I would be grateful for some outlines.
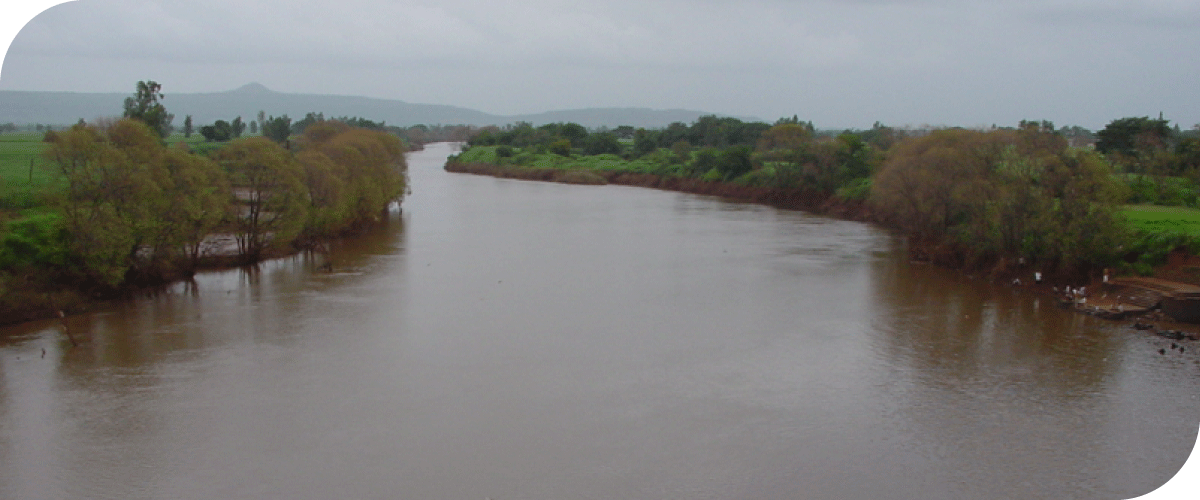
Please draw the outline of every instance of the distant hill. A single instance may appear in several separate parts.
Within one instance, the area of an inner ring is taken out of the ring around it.
[[[401,101],[352,96],[284,93],[273,91],[257,83],[252,83],[234,90],[214,93],[166,93],[162,102],[175,117],[174,125],[181,126],[185,115],[192,115],[195,126],[214,123],[218,119],[230,120],[239,115],[246,122],[256,118],[259,109],[273,116],[287,115],[295,119],[303,118],[307,112],[321,112],[326,117],[355,116],[399,126],[430,124],[501,125],[523,121],[538,125],[557,122],[576,122],[590,128],[625,125],[650,128],[661,127],[673,122],[691,123],[701,116],[714,113],[685,110],[659,110],[644,108],[602,108],[555,111],[536,114],[508,116],[494,115],[471,109],[445,105],[417,104]],[[73,124],[81,118],[91,121],[99,117],[121,116],[124,99],[133,93],[90,93],[0,90],[0,123],[32,124],[36,123],[62,125]]]

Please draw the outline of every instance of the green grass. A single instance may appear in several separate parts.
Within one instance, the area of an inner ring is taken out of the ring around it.
[[[1129,205],[1124,208],[1123,213],[1132,227],[1150,232],[1173,232],[1191,235],[1200,236],[1200,209],[1147,205]]]
[[[30,208],[40,204],[39,195],[47,189],[53,189],[59,180],[59,176],[50,164],[40,156],[48,144],[42,143],[42,133],[19,132],[0,135],[0,208],[9,210]]]

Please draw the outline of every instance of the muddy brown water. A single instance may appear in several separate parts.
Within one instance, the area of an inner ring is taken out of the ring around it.
[[[1177,473],[1195,444],[1200,410],[1200,365],[1194,352],[1157,354],[1171,342],[1110,322],[1062,311],[1046,300],[939,268],[907,262],[901,240],[873,226],[701,196],[621,186],[574,186],[445,173],[440,166],[452,147],[441,143],[410,156],[414,192],[403,208],[375,231],[335,246],[332,273],[320,270],[321,257],[300,255],[248,269],[205,273],[191,283],[66,321],[82,344],[72,349],[55,321],[31,323],[0,331],[0,498],[208,499],[213,498],[614,499],[979,498],[1129,498],[1152,491]]]

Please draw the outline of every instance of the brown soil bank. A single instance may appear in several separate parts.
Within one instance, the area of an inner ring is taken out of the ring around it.
[[[608,183],[607,179],[598,173],[588,170],[569,170],[545,168],[518,167],[476,163],[447,163],[445,169],[451,172],[493,176],[493,177],[540,181],[556,182],[572,184],[602,185]]]
[[[843,200],[829,194],[807,189],[781,189],[721,182],[704,181],[699,179],[626,172],[610,171],[571,170],[506,166],[478,163],[447,163],[444,169],[450,172],[465,173],[515,179],[572,183],[568,180],[575,176],[587,176],[588,182],[574,182],[590,184],[617,184],[715,196],[828,215],[853,220],[876,222],[866,204],[861,201]]]

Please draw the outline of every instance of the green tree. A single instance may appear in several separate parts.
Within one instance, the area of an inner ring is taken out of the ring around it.
[[[570,122],[568,123],[562,124],[558,135],[569,140],[572,147],[582,147],[584,144],[588,136],[588,130],[578,123]]]
[[[407,168],[404,145],[396,136],[378,131],[349,127],[338,121],[326,122],[309,126],[303,137],[303,152],[319,153],[339,167],[331,171],[340,173],[348,208],[346,224],[353,226],[375,220],[392,202],[401,202],[408,189]],[[313,189],[310,184],[310,192],[319,191]]]
[[[704,175],[710,171],[717,171],[719,163],[719,150],[712,148],[702,148],[693,155],[693,159],[687,171],[688,175],[695,177]]]
[[[620,154],[622,150],[621,145],[617,136],[611,133],[606,132],[590,134],[585,141],[584,148],[584,154],[588,155],[611,154]]]
[[[182,149],[171,149],[164,154],[163,161],[171,183],[165,187],[168,207],[161,215],[164,229],[157,243],[161,249],[169,249],[180,256],[182,270],[187,274],[194,272],[200,259],[203,241],[226,217],[233,201],[232,193],[227,175],[217,163],[206,157],[191,154]]]
[[[190,138],[190,137],[194,131],[193,120],[191,115],[186,115],[184,122],[184,134],[185,138]]]
[[[269,248],[290,244],[303,228],[306,221],[307,194],[302,181],[304,174],[303,169],[288,152],[276,143],[261,137],[254,137],[235,141],[216,153],[216,160],[229,175],[236,201],[231,214],[240,256],[247,262],[258,261]]]
[[[717,168],[726,180],[730,180],[749,172],[753,169],[753,164],[751,160],[751,147],[743,145],[726,148],[722,151],[719,156]]]
[[[254,120],[251,120],[249,124],[249,128],[250,134],[257,134],[258,132],[258,122]]]
[[[261,122],[261,130],[263,136],[277,143],[283,143],[287,141],[291,133],[291,120],[286,114],[279,117],[272,116]]]
[[[122,119],[103,131],[92,127],[77,125],[59,133],[45,154],[56,166],[66,181],[66,188],[57,204],[63,214],[64,224],[70,235],[70,248],[82,266],[81,272],[100,285],[115,287],[122,283],[141,262],[138,251],[144,244],[151,243],[162,228],[161,216],[167,209],[162,186],[169,181],[160,161],[163,149],[156,133],[140,121]]]
[[[1161,119],[1152,119],[1145,117],[1128,117],[1115,120],[1111,122],[1095,134],[1097,139],[1095,146],[1097,151],[1107,154],[1117,154],[1132,158],[1149,155],[1155,150],[1167,147],[1172,135],[1172,131],[1168,120]]]
[[[643,128],[639,128],[634,133],[634,153],[639,157],[650,153],[656,150],[658,145],[653,133]]]
[[[1066,139],[1041,124],[1032,127],[984,132],[964,130],[937,130],[926,136],[901,142],[893,150],[872,182],[871,199],[879,214],[890,219],[920,242],[952,246],[970,259],[1021,258],[1038,262],[1043,269],[1057,269],[1072,272],[1113,262],[1124,235],[1116,214],[1116,204],[1124,196],[1106,161],[1097,154],[1068,148]]]
[[[231,124],[223,120],[217,120],[213,125],[200,127],[200,134],[205,137],[206,141],[213,142],[220,142],[229,141],[233,136],[233,128]]]
[[[124,100],[124,117],[141,121],[158,133],[159,137],[165,137],[169,134],[174,115],[167,112],[165,107],[158,101],[164,97],[161,91],[161,85],[153,81],[138,81],[136,88],[135,95]]]
[[[561,156],[568,157],[571,155],[571,142],[567,139],[563,138],[553,142],[548,145],[548,150],[553,153]]]
[[[245,130],[246,124],[242,120],[240,116],[237,116],[230,124],[232,138],[240,138]]]
[[[691,159],[691,153],[692,147],[687,141],[679,140],[671,146],[674,162],[680,164],[687,164]]]
[[[313,124],[325,121],[325,118],[322,111],[321,113],[308,112],[303,119],[296,121],[291,124],[291,134],[302,134],[307,127]]]
[[[806,125],[791,123],[783,123],[774,126],[760,134],[757,144],[757,149],[761,152],[781,151],[791,153],[803,149],[813,140],[813,130]]]
[[[299,152],[296,157],[304,171],[304,184],[307,189],[309,203],[308,216],[305,226],[304,233],[306,238],[323,238],[332,236],[343,230],[353,215],[353,208],[346,184],[348,176],[346,168],[330,159],[327,155],[314,148]]]

